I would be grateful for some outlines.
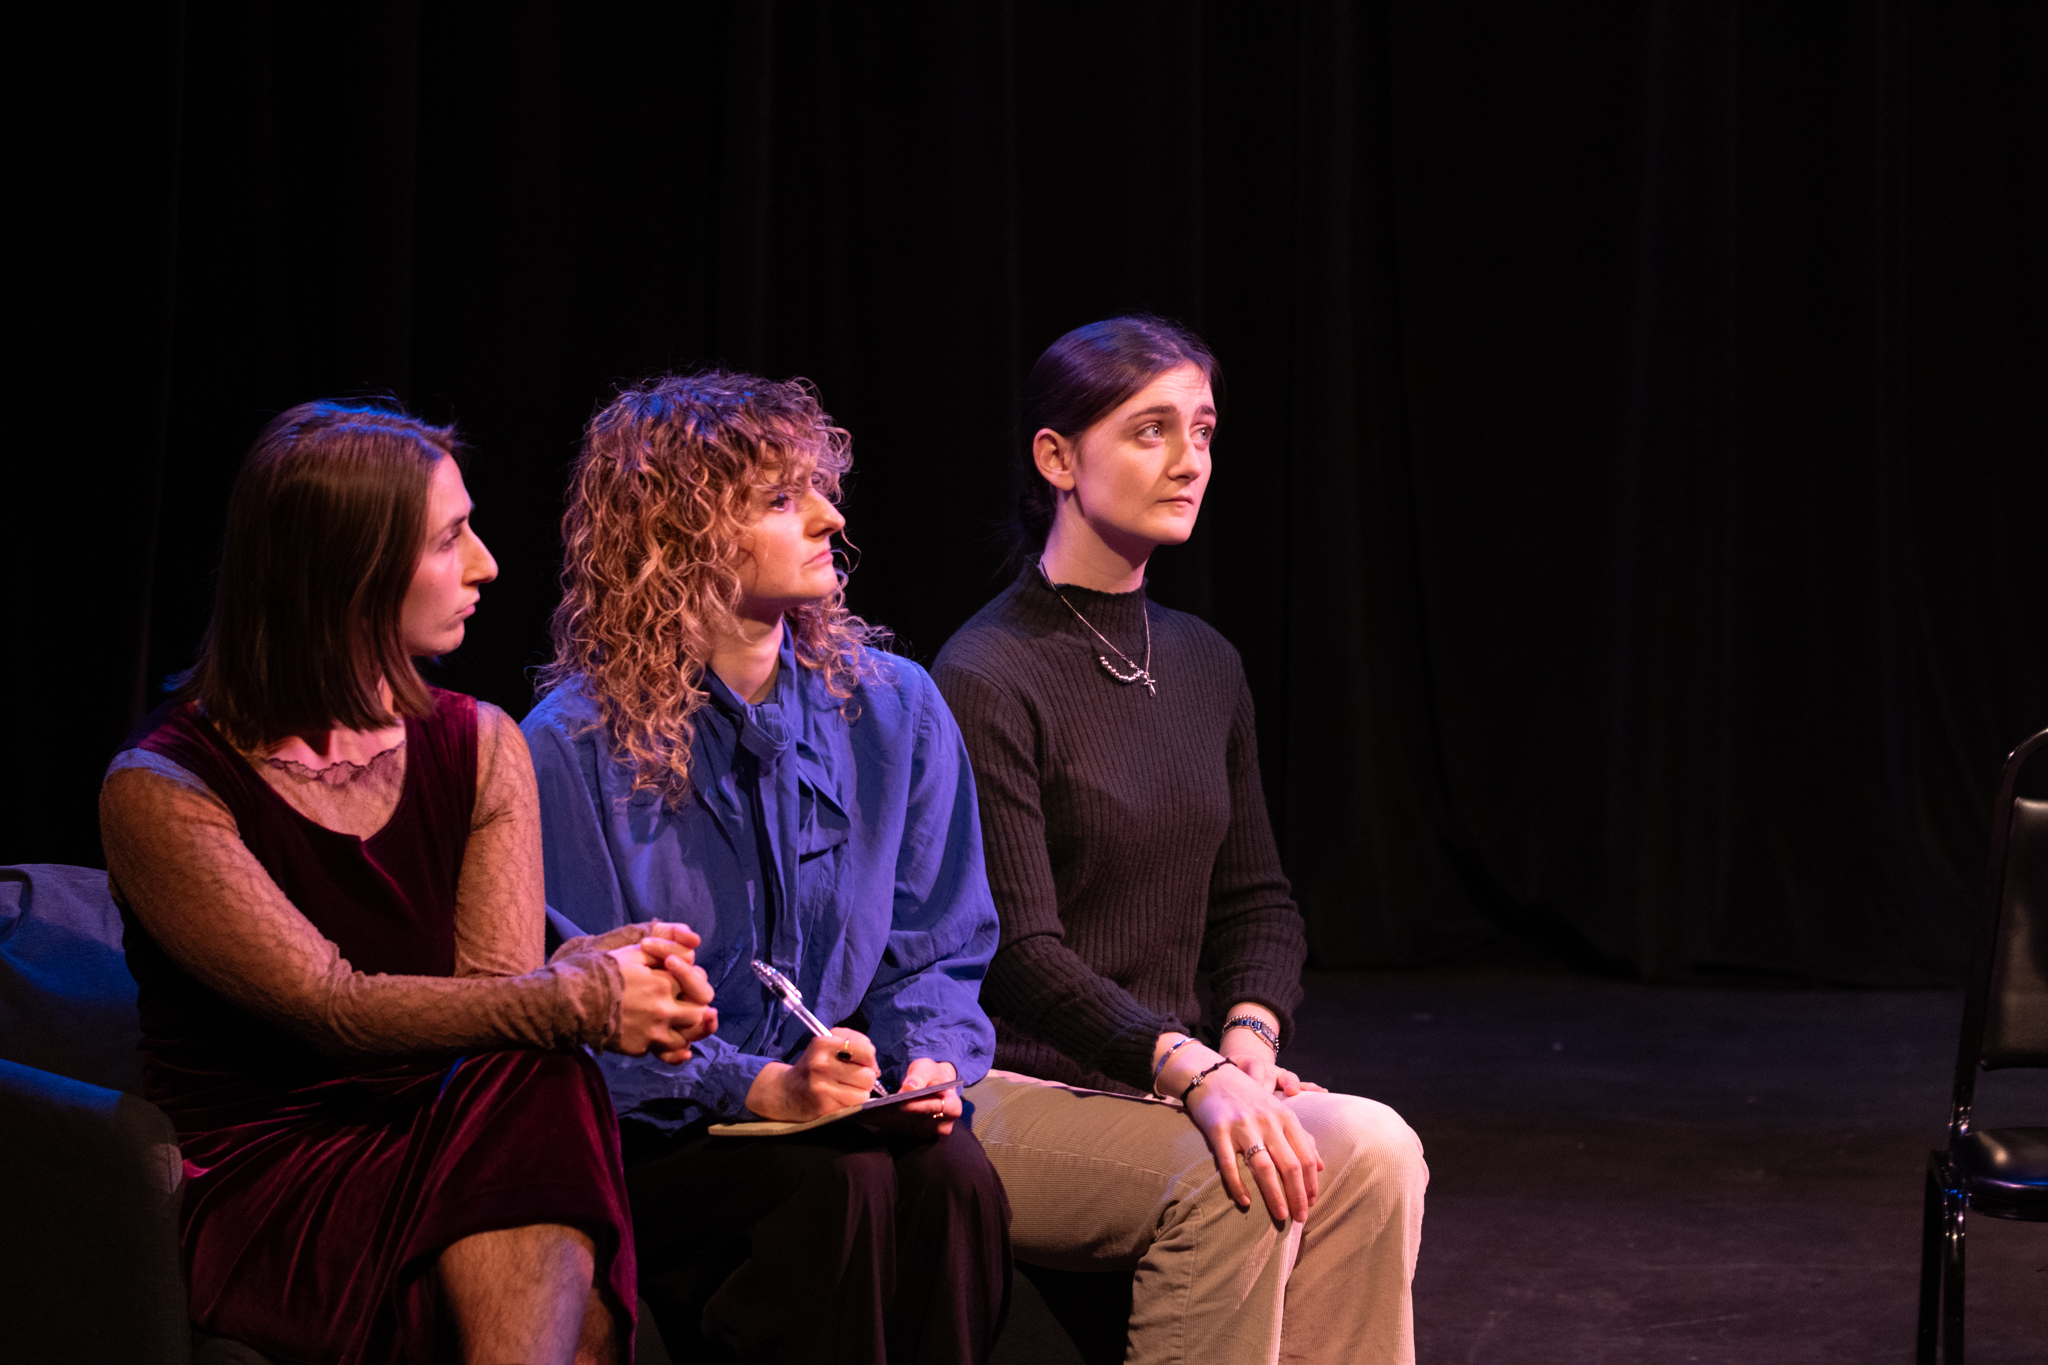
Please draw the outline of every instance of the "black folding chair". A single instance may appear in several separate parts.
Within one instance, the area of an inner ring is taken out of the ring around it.
[[[1993,817],[1986,887],[1987,915],[1964,1011],[1947,1146],[1930,1154],[1924,1206],[1918,1362],[1935,1365],[1938,1334],[1945,1365],[1962,1365],[1964,1357],[1965,1218],[1972,1209],[1986,1216],[2048,1223],[2048,1127],[1974,1130],[1971,1116],[1978,1070],[2048,1066],[2048,730],[2019,745],[2004,767]]]

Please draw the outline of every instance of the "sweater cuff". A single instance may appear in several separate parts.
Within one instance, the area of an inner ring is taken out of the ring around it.
[[[1161,1019],[1141,1026],[1131,1026],[1110,1039],[1089,1064],[1111,1078],[1144,1092],[1150,1092],[1152,1083],[1152,1065],[1159,1035],[1168,1032],[1191,1032],[1178,1021]]]
[[[1271,1011],[1278,1019],[1281,1048],[1291,1045],[1294,1028],[1292,1010],[1299,1003],[1302,993],[1298,982],[1286,990],[1272,989],[1273,983],[1212,978],[1211,985],[1212,999],[1224,1009],[1246,1003],[1257,1004]],[[1227,1019],[1218,1017],[1215,1024],[1220,1028]]]

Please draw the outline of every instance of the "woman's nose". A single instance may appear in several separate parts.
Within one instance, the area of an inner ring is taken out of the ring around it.
[[[1173,447],[1173,457],[1170,461],[1166,472],[1168,477],[1180,481],[1191,481],[1200,477],[1208,467],[1208,454],[1205,448],[1183,439]]]
[[[493,581],[498,575],[498,565],[494,557],[481,540],[472,533],[475,548],[470,557],[469,571],[465,578],[468,583],[479,585]]]
[[[814,500],[812,526],[814,535],[830,535],[843,529],[846,524],[845,516],[835,505],[814,490],[809,496]]]

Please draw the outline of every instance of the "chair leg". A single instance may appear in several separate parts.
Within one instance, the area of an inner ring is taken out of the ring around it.
[[[1939,1314],[1943,1268],[1944,1198],[1945,1182],[1942,1169],[1945,1153],[1936,1150],[1930,1154],[1924,1182],[1919,1315],[1917,1324],[1916,1365],[1936,1365]]]
[[[1942,1295],[1943,1357],[1944,1365],[1964,1365],[1965,1241],[1967,1202],[1962,1190],[1956,1187],[1952,1180],[1944,1180],[1944,1257]]]

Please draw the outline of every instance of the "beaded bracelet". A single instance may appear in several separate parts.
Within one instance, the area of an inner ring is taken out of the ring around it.
[[[1153,1091],[1156,1095],[1158,1080],[1166,1064],[1178,1049],[1196,1040],[1192,1035],[1188,1035],[1170,1046],[1155,1065],[1151,1081]]]
[[[1203,1083],[1209,1075],[1233,1064],[1226,1058],[1220,1060],[1201,1071],[1180,1095],[1180,1101],[1184,1106],[1193,1090]]]
[[[1277,1033],[1262,1020],[1252,1016],[1237,1016],[1230,1019],[1223,1025],[1222,1033],[1234,1028],[1241,1028],[1251,1031],[1271,1048],[1276,1060],[1281,1051]]]

